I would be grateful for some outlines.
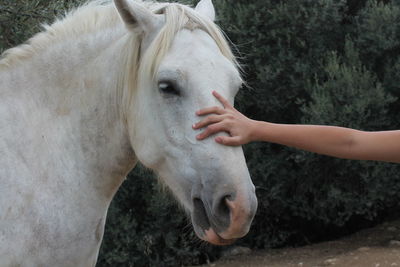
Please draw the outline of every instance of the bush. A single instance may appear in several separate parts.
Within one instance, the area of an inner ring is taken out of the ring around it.
[[[244,55],[243,61],[247,71],[247,79],[251,89],[242,91],[239,97],[239,109],[252,118],[284,123],[330,124],[366,130],[376,130],[395,129],[399,127],[396,112],[398,108],[398,77],[399,57],[397,51],[399,37],[398,2],[381,3],[372,1],[257,1],[251,4],[239,0],[234,3],[223,1],[222,22],[233,42],[237,44]],[[327,239],[356,230],[381,220],[385,215],[398,208],[399,176],[399,167],[394,164],[350,161],[330,158],[276,145],[260,143],[245,146],[246,156],[259,199],[259,210],[250,233],[241,243],[259,248],[298,244]]]

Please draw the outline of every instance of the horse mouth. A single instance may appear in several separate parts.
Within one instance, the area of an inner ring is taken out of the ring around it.
[[[202,239],[214,245],[224,246],[225,245],[230,245],[236,241],[236,239],[225,239],[223,238],[219,235],[211,228],[207,230],[206,229],[205,234]]]
[[[197,236],[201,239],[210,243],[214,245],[218,245],[222,246],[225,245],[229,245],[235,242],[237,238],[230,239],[226,239],[222,237],[215,231],[211,225],[210,220],[203,203],[200,199],[194,199],[193,202],[194,206],[194,210],[192,214],[192,222]]]

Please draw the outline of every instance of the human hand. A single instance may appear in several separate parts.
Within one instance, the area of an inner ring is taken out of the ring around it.
[[[196,137],[198,140],[202,140],[218,132],[226,132],[231,136],[219,136],[215,138],[216,143],[233,146],[237,146],[248,143],[252,140],[252,133],[254,126],[254,121],[248,118],[235,109],[228,101],[215,91],[213,91],[213,95],[221,102],[224,108],[218,107],[216,106],[203,109],[196,112],[196,115],[201,116],[209,115],[199,122],[193,125],[193,129],[198,129],[205,128],[205,130]]]

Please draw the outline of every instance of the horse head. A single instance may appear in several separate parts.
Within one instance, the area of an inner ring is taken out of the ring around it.
[[[138,159],[146,166],[154,170],[167,185],[182,205],[190,214],[194,229],[199,238],[214,244],[228,244],[247,234],[257,207],[254,184],[252,184],[241,147],[228,147],[217,144],[211,139],[203,141],[196,141],[196,134],[191,125],[198,120],[195,114],[196,110],[206,106],[219,105],[211,94],[212,90],[217,90],[233,103],[234,98],[242,84],[239,68],[226,40],[214,22],[215,14],[214,8],[210,0],[203,0],[193,9],[177,4],[166,4],[157,10],[150,11],[139,3],[127,0],[115,0],[116,6],[129,31],[141,35],[139,52],[134,56],[139,63],[134,88],[130,88],[132,95],[126,105],[126,117],[131,145]]]

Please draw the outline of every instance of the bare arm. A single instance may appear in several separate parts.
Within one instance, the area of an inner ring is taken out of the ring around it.
[[[216,142],[226,145],[241,145],[253,141],[263,141],[281,144],[321,154],[342,158],[364,160],[372,160],[394,162],[400,163],[400,131],[365,132],[352,129],[332,126],[299,125],[277,124],[252,120],[246,117],[235,109],[218,93],[214,92],[214,96],[224,105],[224,109],[216,107],[208,108],[201,110],[197,113],[200,116],[209,115],[201,121],[193,126],[195,129],[206,128],[198,137],[199,141],[209,136],[218,132],[224,131],[230,134],[230,136],[220,136],[216,137]]]
[[[273,124],[265,122],[256,122],[257,126],[255,131],[256,137],[254,140],[266,141],[281,144],[321,154],[342,158],[362,160],[371,160],[395,162],[400,163],[400,131],[365,132],[352,129],[332,126],[298,125]]]

